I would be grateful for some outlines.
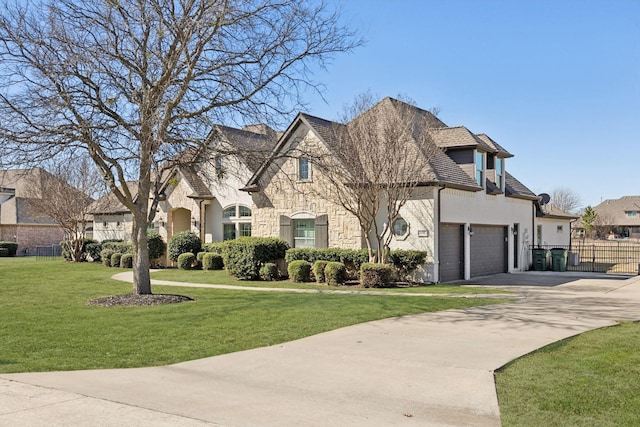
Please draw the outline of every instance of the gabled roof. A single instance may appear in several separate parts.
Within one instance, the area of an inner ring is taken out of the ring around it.
[[[513,157],[513,154],[510,153],[496,142],[487,135],[483,133],[481,134],[477,134],[476,136],[485,143],[489,146],[493,148],[498,157],[506,158]]]
[[[215,198],[212,194],[209,189],[194,169],[193,165],[187,166],[178,166],[177,168],[187,182],[187,184],[195,191],[188,195],[189,198],[198,199],[209,200]]]
[[[264,160],[273,150],[277,142],[277,136],[275,132],[266,125],[254,125],[246,127],[251,130],[239,129],[221,125],[216,125],[215,128],[226,143],[227,142],[237,152],[239,157],[247,166],[251,172],[256,172]],[[261,130],[265,133],[257,133],[252,130]]]
[[[640,215],[634,216],[629,216],[624,212],[635,211],[640,211],[640,196],[624,196],[618,199],[610,199],[606,200],[594,207],[594,209],[601,221],[604,221],[606,225],[633,226],[640,226]]]
[[[95,214],[115,214],[128,213],[129,211],[117,198],[114,192],[110,191],[109,193],[90,204],[87,210],[88,213]],[[127,181],[127,186],[134,197],[137,197],[138,189],[138,181]],[[122,189],[122,185],[117,188]]]
[[[435,143],[442,149],[465,148],[476,148],[486,152],[494,153],[498,151],[462,125],[456,127],[436,128],[431,131]]]

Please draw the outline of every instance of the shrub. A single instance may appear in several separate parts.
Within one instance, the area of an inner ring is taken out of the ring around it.
[[[177,259],[178,267],[179,269],[186,270],[190,270],[195,260],[195,256],[194,254],[190,252],[186,252],[179,255]]]
[[[313,264],[318,260],[337,262],[341,262],[357,271],[360,267],[362,263],[369,261],[368,251],[366,249],[358,250],[331,248],[292,248],[287,251],[285,259],[288,263],[297,260],[305,260]]]
[[[9,249],[4,247],[0,247],[0,257],[8,257],[9,255]]]
[[[278,279],[278,266],[274,263],[266,263],[260,268],[259,272],[260,278],[265,281],[272,281]]]
[[[313,267],[313,271],[315,278],[316,282],[321,283],[325,283],[326,281],[324,271],[328,261],[320,260],[314,262]]]
[[[7,249],[7,256],[11,257],[15,256],[17,252],[18,244],[15,242],[4,241],[0,241],[0,248],[4,248]]]
[[[102,247],[101,243],[96,242],[92,242],[87,244],[85,248],[87,255],[91,258],[93,262],[101,262],[101,252],[103,248]]]
[[[130,242],[114,241],[108,241],[104,240],[102,244],[103,249],[111,249],[115,253],[125,254],[126,253],[132,253],[133,249],[132,250],[132,245]]]
[[[120,267],[123,268],[132,268],[133,266],[133,254],[124,254],[121,256],[120,263]]]
[[[207,252],[212,252],[221,255],[223,254],[224,246],[224,242],[215,242],[211,243],[207,243],[202,245],[202,249]]]
[[[100,255],[103,265],[107,267],[111,267],[111,257],[115,252],[111,249],[106,248],[108,249],[103,249],[100,253]]]
[[[201,251],[201,239],[194,233],[190,231],[185,231],[173,235],[169,241],[168,246],[168,255],[170,260],[174,261],[178,261],[178,257],[182,254],[187,253],[195,254]]]
[[[111,255],[111,267],[119,267],[120,265],[121,258],[123,254],[118,252],[116,252]]]
[[[240,279],[255,279],[259,278],[259,270],[263,264],[284,258],[288,245],[284,240],[274,238],[240,237],[240,238],[224,242],[223,253],[224,266],[228,270],[230,274]]]
[[[408,250],[392,250],[389,255],[389,260],[396,269],[399,275],[403,277],[410,273],[423,264],[428,253],[424,251]]]
[[[325,267],[324,272],[326,283],[331,286],[335,286],[343,284],[346,278],[346,269],[344,264],[339,262],[328,262]]]
[[[311,264],[304,260],[298,260],[296,261],[292,261],[288,266],[288,274],[290,279],[294,282],[306,282],[310,280]]]
[[[204,252],[202,258],[202,266],[204,270],[222,270],[224,265],[222,256],[216,253],[210,252]]]
[[[152,230],[148,230],[147,233],[148,248],[149,252],[149,257],[150,261],[160,258],[165,255],[166,250],[167,246],[160,235],[156,231]]]
[[[374,287],[375,288],[388,287],[393,277],[393,267],[388,264],[364,263],[361,267],[361,277],[360,281],[362,286],[366,288]]]

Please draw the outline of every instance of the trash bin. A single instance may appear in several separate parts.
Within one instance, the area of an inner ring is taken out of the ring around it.
[[[580,253],[572,252],[568,252],[568,265],[571,266],[579,266],[580,264]]]
[[[566,271],[567,261],[567,256],[568,250],[561,248],[554,248],[550,250],[551,254],[552,264],[552,270],[555,271],[562,272]]]
[[[533,265],[533,269],[536,271],[547,271],[547,251],[544,249],[539,249],[534,248],[532,249]]]

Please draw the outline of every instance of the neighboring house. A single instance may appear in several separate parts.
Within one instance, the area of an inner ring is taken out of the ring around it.
[[[527,270],[529,265],[529,247],[536,242],[535,204],[540,199],[507,171],[506,162],[512,155],[486,135],[473,133],[464,127],[449,127],[432,116],[429,120],[434,123],[433,140],[441,150],[433,159],[416,157],[416,161],[424,163],[420,186],[391,225],[394,235],[390,248],[423,250],[428,253],[427,263],[415,279],[436,282],[451,281],[491,274]],[[364,238],[355,217],[340,206],[314,196],[323,179],[322,174],[306,157],[289,154],[316,151],[331,154],[333,127],[342,125],[323,119],[300,113],[280,139],[271,156],[250,179],[244,189],[253,197],[253,234],[257,236],[280,236],[294,247],[327,247],[364,248]],[[374,114],[379,108],[394,108],[400,101],[386,98],[365,114]],[[418,115],[431,114],[417,108]],[[408,147],[416,155],[416,150]]]
[[[271,129],[263,125],[249,126],[243,130],[218,125],[213,130],[216,134],[216,155],[211,158],[207,157],[196,163],[190,162],[177,165],[163,177],[156,216],[150,227],[154,229],[167,241],[175,234],[184,231],[191,231],[197,233],[204,243],[233,239],[240,236],[250,236],[252,232],[252,222],[251,197],[246,193],[239,190],[274,146],[277,136]],[[132,214],[116,199],[115,194],[111,193],[93,203],[91,211],[94,215],[94,236],[95,240],[115,239],[130,240],[132,227]],[[137,193],[137,186],[135,182],[130,184],[133,194]]]
[[[593,208],[597,215],[595,222],[597,229],[600,233],[600,238],[640,238],[640,196],[625,196],[618,199],[608,199]]]
[[[18,246],[17,255],[23,255],[36,253],[36,247],[50,247],[59,244],[65,237],[62,228],[50,217],[35,213],[30,200],[42,193],[39,183],[44,179],[58,179],[41,168],[31,168],[33,169],[0,170],[0,240],[16,242]]]
[[[536,246],[542,246],[546,247],[553,246],[565,246],[570,244],[571,238],[572,225],[579,219],[579,215],[571,214],[556,208],[550,204],[543,205],[537,204],[536,215],[536,240],[533,244]]]

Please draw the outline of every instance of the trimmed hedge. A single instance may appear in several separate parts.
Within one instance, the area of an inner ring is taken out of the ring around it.
[[[205,252],[201,254],[203,254],[201,263],[204,270],[222,270],[224,266],[222,256],[216,253],[210,252]]]
[[[403,277],[415,270],[417,268],[424,264],[426,258],[428,253],[424,251],[410,250],[394,250],[390,252],[388,260],[391,262],[396,269],[399,275]]]
[[[276,264],[272,263],[265,263],[260,269],[259,273],[261,280],[268,281],[272,281],[278,279],[278,269]]]
[[[224,241],[223,257],[224,265],[228,272],[237,278],[245,280],[254,280],[259,278],[259,270],[265,263],[284,258],[288,245],[284,240],[275,238],[241,237],[237,239]]]
[[[186,252],[179,255],[177,259],[178,267],[179,269],[186,270],[190,270],[195,260],[196,259],[194,254],[190,252]]]
[[[182,254],[187,253],[195,254],[201,251],[201,239],[194,233],[190,231],[185,231],[176,234],[171,237],[168,244],[168,258],[173,261],[178,261],[178,257]]]
[[[122,254],[120,261],[120,267],[123,268],[132,268],[133,266],[133,254],[126,253],[128,254]]]
[[[106,240],[102,242],[102,249],[109,249],[116,253],[124,254],[133,252],[132,245],[130,242],[114,241],[106,241]]]
[[[313,271],[315,279],[317,283],[325,283],[326,281],[324,271],[328,261],[322,260],[318,260],[313,263]]]
[[[290,279],[294,282],[308,282],[310,279],[311,267],[312,265],[308,262],[304,260],[296,260],[289,263],[288,268],[288,274]]]
[[[394,267],[388,264],[364,263],[361,267],[361,273],[360,282],[363,287],[368,288],[377,288],[388,287],[393,277]]]
[[[4,241],[0,241],[0,248],[3,248],[7,250],[7,255],[4,256],[14,257],[15,256],[17,252],[18,244],[15,242]]]
[[[121,259],[123,255],[122,253],[116,252],[112,254],[110,260],[111,267],[119,267],[120,265]]]
[[[216,253],[220,255],[222,255],[224,250],[224,242],[214,242],[212,243],[206,243],[202,245],[202,249],[206,252],[211,252]]]
[[[103,265],[107,267],[111,267],[111,256],[115,253],[112,249],[106,248],[107,249],[103,249],[100,253],[100,255]]]
[[[325,267],[324,272],[325,277],[327,285],[334,286],[341,285],[345,282],[346,278],[346,268],[344,264],[339,262],[328,262]]]
[[[285,259],[288,262],[299,260],[304,260],[313,264],[317,261],[325,261],[340,262],[346,265],[352,266],[357,270],[359,269],[362,263],[369,261],[368,251],[365,249],[357,250],[334,248],[292,248],[287,251]]]
[[[0,250],[0,257],[9,257],[9,249],[4,247],[1,247]]]

